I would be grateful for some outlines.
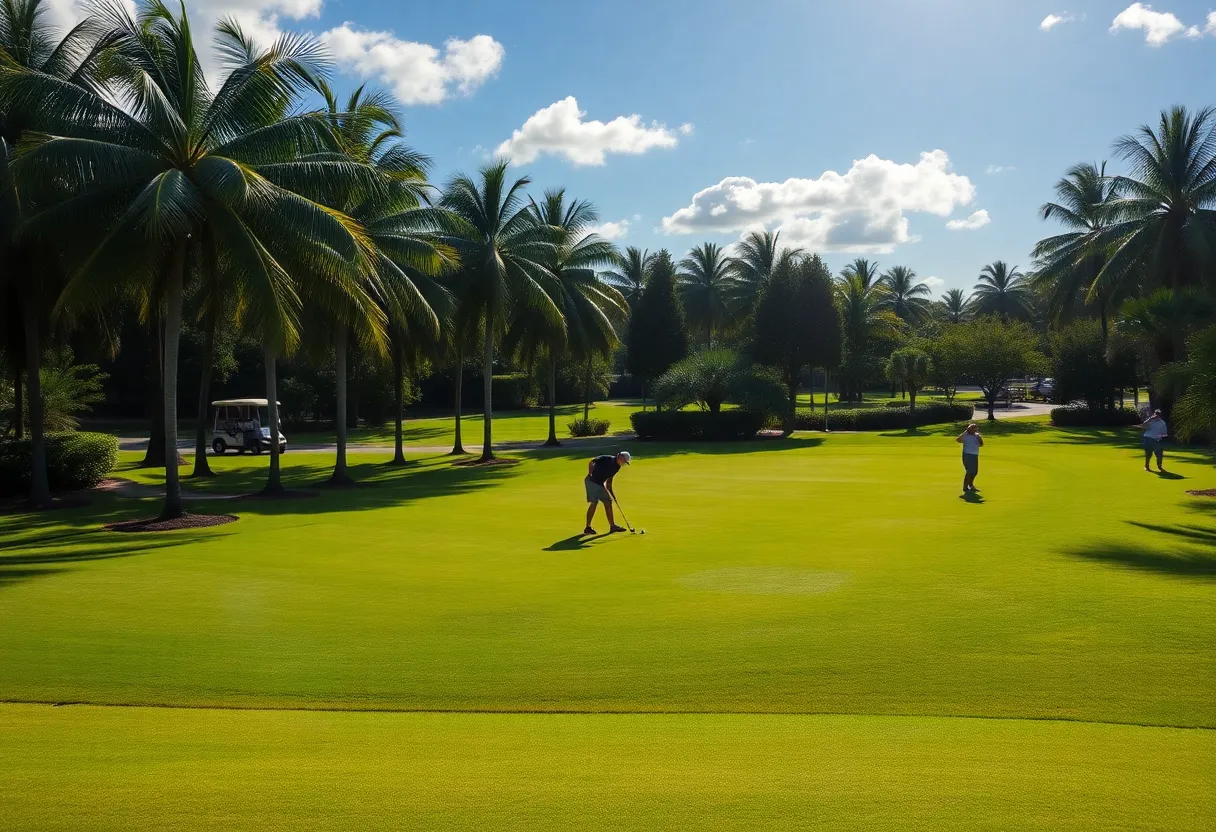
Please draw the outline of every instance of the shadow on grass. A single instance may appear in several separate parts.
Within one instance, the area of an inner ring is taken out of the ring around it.
[[[1216,528],[1192,524],[1168,525],[1129,521],[1129,525],[1164,536],[1163,545],[1114,542],[1100,542],[1068,552],[1074,556],[1097,562],[1136,570],[1183,577],[1216,580]],[[1195,548],[1189,544],[1195,544],[1203,548]]]
[[[960,495],[960,499],[970,504],[981,505],[986,502],[981,494],[974,492],[966,492]]]
[[[542,551],[552,552],[585,550],[591,548],[593,544],[613,536],[610,532],[592,536],[579,534],[558,541],[543,549]]]
[[[1055,430],[1050,424],[1039,421],[1018,421],[1001,420],[990,422],[980,417],[969,422],[963,422],[934,425],[920,426],[912,430],[902,429],[878,432],[879,436],[892,438],[925,437],[957,437],[973,422],[979,425],[981,434],[985,436],[1015,436],[1040,434]]]
[[[724,455],[807,449],[821,446],[826,440],[820,435],[810,435],[801,433],[791,437],[760,438],[731,442],[695,442],[679,443],[636,440],[622,440],[622,447],[630,451],[639,459],[658,458],[693,454],[704,455]],[[539,459],[566,458],[591,458],[605,452],[602,447],[589,448],[571,444],[554,449],[536,449],[518,452]]]

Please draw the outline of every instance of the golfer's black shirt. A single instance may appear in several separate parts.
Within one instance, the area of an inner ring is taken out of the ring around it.
[[[593,459],[592,464],[593,465],[590,477],[596,484],[603,485],[606,481],[620,471],[621,467],[614,456],[608,455],[603,455]]]

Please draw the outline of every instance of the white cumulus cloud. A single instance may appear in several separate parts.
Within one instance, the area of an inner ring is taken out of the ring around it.
[[[1015,171],[1017,169],[1013,166],[1007,165],[988,165],[985,171],[987,175],[998,175]]]
[[[639,155],[655,148],[672,148],[678,145],[680,136],[693,133],[693,125],[685,124],[673,131],[659,122],[644,123],[639,115],[620,116],[608,122],[585,120],[586,113],[580,109],[574,96],[570,96],[536,112],[508,139],[497,146],[496,153],[518,164],[528,164],[545,153],[563,156],[575,165],[604,165],[607,153]]]
[[[1190,38],[1202,37],[1203,32],[1196,26],[1187,26],[1173,13],[1154,11],[1151,6],[1136,2],[1115,17],[1110,29],[1113,34],[1121,30],[1140,30],[1144,32],[1147,44],[1153,47],[1159,47],[1180,35]],[[1209,16],[1209,26],[1213,22]]]
[[[947,217],[958,207],[972,202],[976,190],[968,178],[953,172],[947,152],[939,150],[923,153],[916,164],[898,163],[872,155],[856,161],[844,175],[831,170],[814,179],[789,179],[783,182],[759,182],[746,177],[729,177],[695,194],[690,204],[662,220],[661,229],[668,234],[742,232],[759,227],[779,229],[784,242],[820,252],[884,253],[915,239],[910,233],[907,213],[925,213]]]
[[[442,50],[428,44],[400,40],[389,32],[360,30],[349,22],[323,33],[321,39],[341,67],[359,74],[376,78],[389,87],[402,104],[437,104],[457,93],[465,96],[498,73],[505,56],[505,48],[489,35],[478,35],[468,40],[449,39]]]
[[[1050,14],[1045,17],[1040,25],[1040,29],[1044,31],[1049,31],[1057,26],[1061,24],[1073,22],[1075,18],[1066,11],[1062,14]]]
[[[927,287],[934,291],[937,291],[945,285],[945,281],[937,276],[931,276],[924,279],[923,282]]]
[[[949,221],[946,225],[947,229],[954,231],[969,230],[977,230],[987,225],[992,221],[987,210],[978,210],[965,219],[955,220]]]
[[[627,236],[630,224],[630,220],[623,220],[606,222],[589,228],[587,232],[596,234],[605,240],[612,241],[622,239]]]

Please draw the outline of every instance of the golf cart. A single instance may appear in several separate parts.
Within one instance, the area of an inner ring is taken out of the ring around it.
[[[257,455],[271,448],[270,427],[264,426],[268,419],[265,412],[269,402],[265,399],[233,399],[212,402],[214,413],[212,447],[214,454],[221,455],[231,449],[241,453],[250,452]],[[281,432],[276,431],[280,453],[285,453],[287,448],[286,439]]]

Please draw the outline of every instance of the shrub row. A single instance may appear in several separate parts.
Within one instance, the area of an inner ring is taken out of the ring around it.
[[[706,411],[664,411],[635,412],[630,417],[635,432],[640,440],[673,441],[732,441],[752,438],[765,425],[765,417],[741,410],[724,410],[717,413]]]
[[[1070,405],[1070,406],[1054,408],[1051,412],[1051,420],[1054,425],[1060,427],[1114,427],[1140,424],[1142,419],[1134,409],[1125,407],[1121,408],[1117,407],[1112,410],[1100,409],[1091,410],[1087,405]]]
[[[873,431],[905,428],[909,426],[909,406],[899,408],[882,408],[834,410],[830,413],[828,425],[833,430]],[[974,407],[970,404],[957,403],[951,404],[933,403],[917,406],[915,414],[915,425],[921,426],[959,422],[969,420],[974,416]],[[799,410],[796,415],[795,429],[823,431],[824,427],[824,415],[822,410],[811,411]]]
[[[107,434],[80,432],[73,433],[50,434],[46,438],[48,477],[51,490],[57,493],[94,487],[112,470],[118,459],[118,443],[115,437]],[[31,443],[28,438],[19,440],[8,439],[0,440],[0,498],[28,494],[31,481]]]
[[[591,418],[586,419],[580,418],[568,423],[568,428],[569,432],[572,437],[579,437],[602,436],[607,434],[610,427],[610,420]]]

